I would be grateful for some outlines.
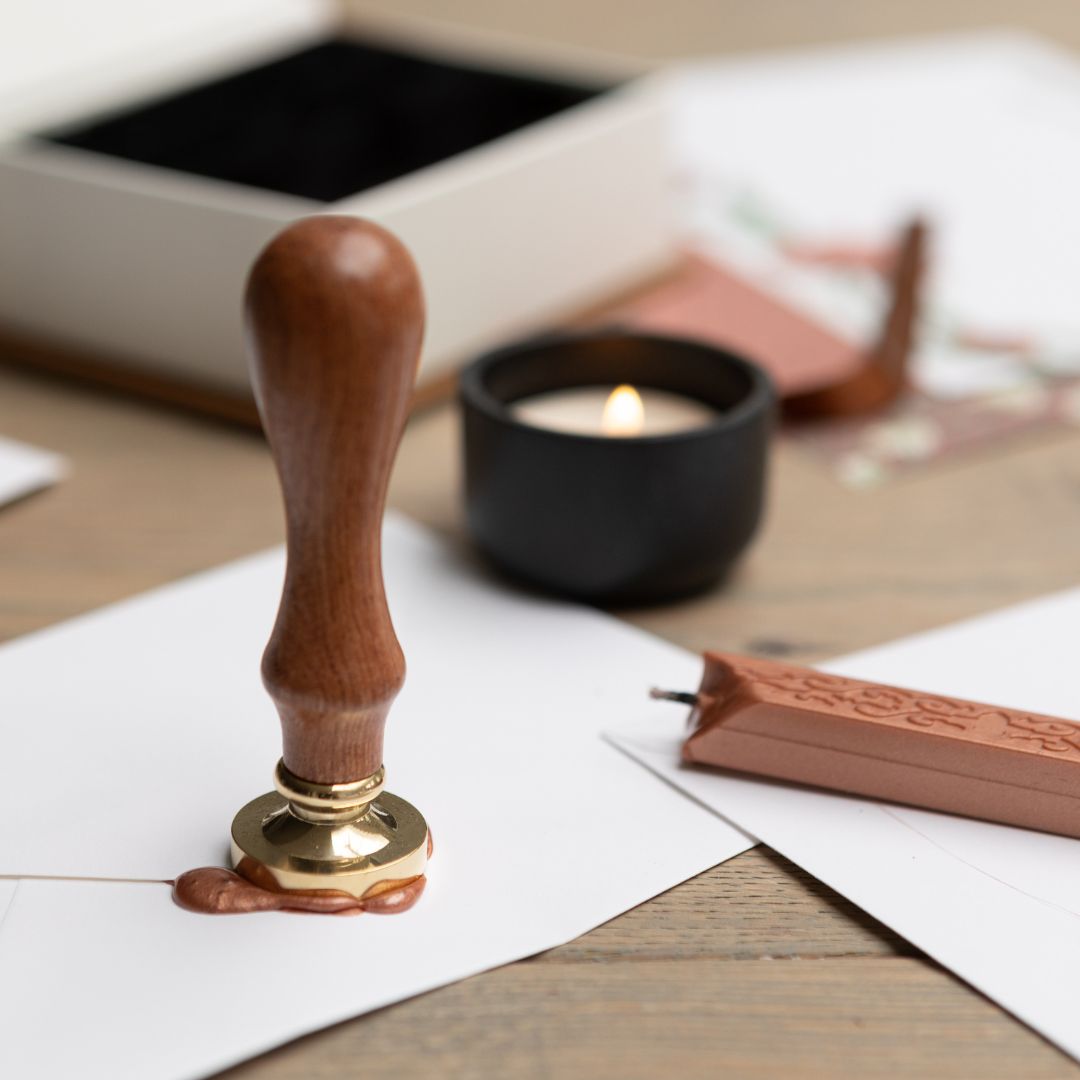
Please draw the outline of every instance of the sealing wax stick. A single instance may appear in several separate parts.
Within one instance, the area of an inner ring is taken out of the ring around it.
[[[1063,719],[841,677],[777,662],[707,651],[703,678],[690,715],[691,733],[681,749],[684,762],[717,767],[1080,838],[1080,725]]]
[[[911,352],[919,304],[919,290],[923,268],[926,228],[920,221],[914,221],[904,231],[891,274],[891,300],[881,332],[876,342],[865,351],[861,364],[853,374],[837,383],[789,396],[782,403],[785,418],[799,420],[860,415],[883,409],[900,396],[906,386],[906,372]]]

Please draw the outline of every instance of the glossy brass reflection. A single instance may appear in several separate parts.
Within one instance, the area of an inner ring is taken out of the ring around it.
[[[252,862],[268,871],[281,890],[334,889],[360,898],[382,882],[402,882],[424,875],[428,853],[428,827],[422,815],[408,802],[383,790],[383,770],[354,783],[328,785],[311,783],[293,775],[280,761],[275,772],[276,790],[251,801],[238,812],[232,824],[232,866],[243,875]]]

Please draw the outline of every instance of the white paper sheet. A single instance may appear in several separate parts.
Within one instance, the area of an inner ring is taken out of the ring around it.
[[[0,935],[0,1075],[76,1075],[147,1080],[207,1073],[316,1028],[566,941],[751,845],[744,835],[654,780],[600,738],[599,731],[651,710],[644,692],[651,678],[685,681],[697,670],[693,656],[589,609],[520,595],[496,586],[419,528],[396,518],[386,524],[384,551],[389,596],[410,672],[387,729],[388,783],[425,812],[436,840],[427,893],[413,911],[396,917],[326,918],[274,915],[214,919],[177,910],[163,884],[22,880]],[[281,589],[282,557],[274,551],[42,632],[0,649],[0,715],[23,719],[9,726],[0,803],[0,874],[136,879],[167,879],[192,866],[223,861],[228,826],[238,806],[265,790],[281,745],[276,715],[259,682],[258,663]],[[318,970],[321,991],[280,1007],[285,987],[309,982]],[[41,786],[41,761],[49,762],[47,791]]]
[[[1076,1002],[1080,993],[1080,841],[949,816],[677,766],[686,712],[663,713],[658,706],[654,720],[623,729],[613,741],[657,774],[759,837],[921,948],[1072,1055],[1080,1059],[1080,1027],[1076,1022]],[[850,656],[824,666],[830,672],[1080,720],[1080,593],[1078,589]]]
[[[16,892],[18,883],[14,880],[8,880],[0,879],[0,929],[2,927],[10,906]]]
[[[0,436],[0,505],[16,500],[55,483],[66,474],[66,464],[61,456],[23,443]]]
[[[973,330],[1068,340],[1075,352],[1080,339],[1080,249],[1065,223],[1073,219],[1080,176],[1080,67],[1064,50],[1018,33],[983,33],[870,46],[850,46],[732,61],[702,62],[682,79],[677,117],[677,153],[685,171],[744,187],[750,199],[761,198],[800,239],[880,243],[911,213],[924,213],[933,225],[933,298],[953,317]]]

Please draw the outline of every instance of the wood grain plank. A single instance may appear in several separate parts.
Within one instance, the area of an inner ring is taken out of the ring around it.
[[[647,960],[705,958],[754,959],[918,955],[914,947],[772,849],[760,846],[706,872],[611,921],[571,943],[542,954],[537,962],[599,961],[618,958]]]
[[[0,369],[0,432],[68,455],[72,475],[58,486],[0,511],[0,638],[9,638],[267,546],[281,538],[283,521],[272,464],[260,437],[227,426],[144,405],[42,375]]]
[[[361,1074],[366,1062],[392,1063],[394,1077],[497,1077],[513,1080],[618,1076],[629,1080],[684,1076],[784,1077],[788,1080],[826,1080],[830,1078],[1025,1078],[1045,1080],[1076,1076],[1076,1067],[1060,1053],[945,973],[914,958],[752,962],[717,960],[665,960],[646,964],[518,963],[332,1029],[313,1040],[307,1039],[221,1075],[229,1080],[308,1080]]]

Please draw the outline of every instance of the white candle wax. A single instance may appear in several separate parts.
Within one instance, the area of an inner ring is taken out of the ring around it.
[[[648,387],[635,389],[640,401],[640,412],[632,394],[624,395],[624,388],[587,386],[549,391],[520,400],[510,407],[516,419],[532,425],[566,433],[620,437],[663,435],[683,432],[708,425],[716,419],[717,410],[703,402],[675,393]],[[620,397],[604,412],[617,389]]]

